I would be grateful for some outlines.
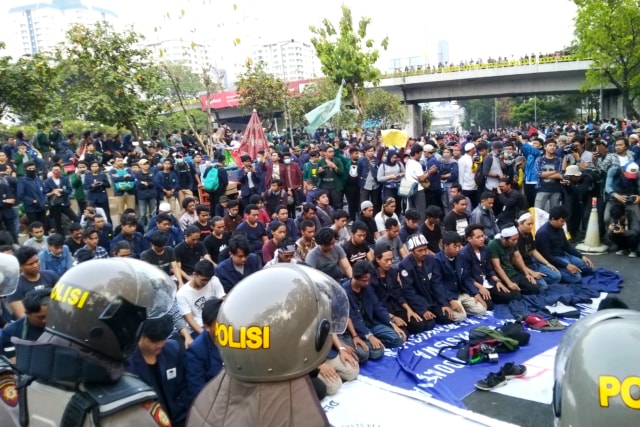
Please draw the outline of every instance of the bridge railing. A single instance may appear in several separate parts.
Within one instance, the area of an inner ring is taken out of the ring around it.
[[[554,56],[535,58],[483,63],[479,64],[464,65],[460,66],[452,65],[438,68],[434,67],[418,69],[413,69],[405,71],[388,72],[382,73],[381,78],[392,78],[417,75],[449,73],[467,71],[487,69],[502,68],[517,66],[526,66],[530,65],[580,61],[590,59],[574,55],[564,55],[560,56]]]

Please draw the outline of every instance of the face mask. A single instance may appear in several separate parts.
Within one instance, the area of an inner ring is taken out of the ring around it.
[[[291,160],[289,159],[285,159],[284,161],[284,165],[285,164],[287,165],[291,163]]]
[[[513,153],[509,152],[505,152],[504,154],[504,158],[507,159],[511,159],[513,157]]]
[[[79,168],[76,170],[80,173],[85,173],[87,170],[87,168]]]
[[[175,160],[177,161],[176,162],[179,164],[183,163],[184,161],[184,159],[179,158]]]
[[[58,170],[54,171],[53,170],[52,174],[54,177],[59,178],[61,175],[61,171],[56,171]]]
[[[36,174],[36,171],[34,170],[27,170],[25,173],[27,177],[34,178],[35,178]]]

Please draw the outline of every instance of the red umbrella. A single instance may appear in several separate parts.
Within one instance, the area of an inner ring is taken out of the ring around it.
[[[242,142],[238,148],[238,154],[241,155],[248,154],[254,160],[257,156],[258,151],[267,150],[268,144],[262,125],[261,121],[255,109],[254,109],[244,134]]]

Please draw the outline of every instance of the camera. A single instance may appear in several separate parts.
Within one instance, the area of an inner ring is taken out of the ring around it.
[[[485,344],[481,344],[480,349],[483,356],[483,359],[488,361],[492,363],[497,363],[499,360],[499,355],[496,351],[495,348],[489,345]]]
[[[571,154],[575,152],[577,152],[577,148],[572,144],[568,144],[563,147],[563,153],[566,155]]]
[[[612,223],[612,228],[614,232],[620,232],[622,229],[621,223],[617,221],[613,222]]]
[[[635,197],[631,195],[625,197],[625,204],[630,205],[634,204],[635,200]]]

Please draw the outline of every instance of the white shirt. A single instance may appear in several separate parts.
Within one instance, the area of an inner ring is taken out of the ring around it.
[[[218,278],[214,276],[203,288],[197,290],[186,284],[179,289],[176,294],[177,301],[180,312],[183,316],[187,314],[191,313],[195,323],[202,327],[203,327],[202,315],[202,309],[206,301],[214,297],[218,298],[222,298],[225,294],[223,287]]]
[[[472,157],[465,153],[458,161],[459,178],[459,182],[463,190],[469,191],[473,191],[477,189],[474,178],[474,174],[472,171],[473,161]],[[478,167],[482,167],[480,164]]]
[[[418,183],[418,178],[424,174],[424,171],[421,164],[417,161],[413,159],[409,159],[406,164],[405,173],[406,180],[411,183]],[[418,191],[423,191],[424,188],[420,185],[418,185]]]
[[[383,210],[379,212],[379,213],[375,215],[374,219],[378,232],[382,233],[386,230],[385,223],[387,219],[392,218],[396,219],[399,223],[399,220],[396,214],[394,213],[390,216],[385,215]]]

